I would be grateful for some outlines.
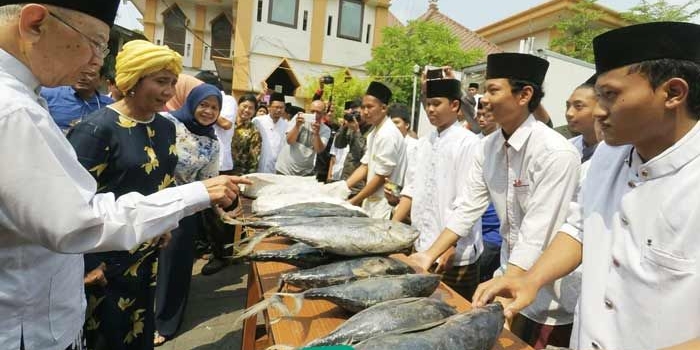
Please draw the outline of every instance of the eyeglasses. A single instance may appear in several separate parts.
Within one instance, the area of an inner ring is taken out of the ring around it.
[[[81,31],[69,23],[65,20],[53,13],[53,12],[49,11],[49,14],[56,19],[82,36],[87,39],[90,44],[94,54],[101,58],[105,58],[110,52],[110,50],[107,43],[101,43],[92,38]]]

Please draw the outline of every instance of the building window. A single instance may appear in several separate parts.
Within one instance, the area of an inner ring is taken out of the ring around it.
[[[332,25],[333,18],[332,16],[328,16],[327,32],[327,36],[329,36],[331,35]]]
[[[164,12],[163,15],[164,31],[163,44],[167,46],[181,55],[185,57],[186,26],[187,18],[177,5],[173,5]]]
[[[269,23],[293,28],[297,29],[297,23],[299,0],[270,0],[269,6],[268,21]]]
[[[304,11],[303,16],[302,30],[305,31],[307,30],[308,22],[308,11]]]
[[[364,5],[362,0],[340,0],[338,31],[337,35],[338,37],[352,40],[361,41],[363,16],[364,12]]]
[[[260,22],[262,21],[263,7],[263,2],[262,0],[258,0],[257,15],[257,21]]]
[[[216,56],[230,58],[231,43],[233,28],[231,23],[226,15],[222,13],[211,22],[212,43],[211,54],[211,58]]]

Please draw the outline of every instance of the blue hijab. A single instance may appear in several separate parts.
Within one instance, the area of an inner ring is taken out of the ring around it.
[[[174,117],[183,123],[190,132],[200,136],[206,136],[216,140],[216,137],[213,126],[216,122],[209,125],[201,125],[195,118],[194,114],[200,103],[208,97],[215,96],[219,104],[219,108],[221,109],[222,101],[222,96],[220,90],[216,87],[210,84],[201,84],[193,89],[189,94],[183,107],[171,113]]]

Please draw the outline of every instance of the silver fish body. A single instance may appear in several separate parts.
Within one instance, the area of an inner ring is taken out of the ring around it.
[[[282,262],[306,269],[326,264],[346,258],[312,247],[303,243],[296,243],[285,249],[276,250],[256,251],[249,255],[243,258],[251,261],[267,261]]]
[[[412,329],[421,325],[442,320],[455,314],[455,309],[441,300],[430,298],[404,298],[381,303],[359,312],[346,321],[335,330],[326,336],[315,340],[305,346],[314,346],[357,343],[382,334],[403,329]]]
[[[410,266],[403,262],[392,258],[380,256],[372,256],[336,262],[325,265],[318,266],[313,268],[286,273],[281,276],[281,280],[285,283],[305,289],[323,287],[351,282],[357,280],[372,277],[387,275],[400,275],[413,273],[415,272]]]
[[[314,202],[312,203],[302,203],[294,204],[268,211],[257,213],[255,217],[274,217],[278,216],[285,217],[368,217],[361,209],[352,209],[341,205],[322,202]]]
[[[442,324],[428,330],[412,333],[383,335],[366,340],[354,346],[354,350],[383,350],[387,349],[398,350],[491,350],[503,328],[504,321],[503,308],[500,303],[494,303],[481,308],[471,310],[465,313],[458,314],[450,317]]]
[[[399,276],[388,276],[374,277],[345,284],[326,287],[309,289],[302,294],[305,299],[321,299],[328,300],[350,312],[358,312],[381,302],[410,297],[426,297],[431,295],[437,288],[440,282],[440,275],[418,274],[408,274]]]

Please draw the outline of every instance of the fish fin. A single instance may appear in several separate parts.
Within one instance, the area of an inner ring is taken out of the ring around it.
[[[234,321],[234,328],[241,326],[245,320],[251,317],[255,316],[266,309],[271,305],[276,302],[281,302],[281,300],[278,296],[274,295],[273,296],[260,302],[259,302],[244,310],[240,316]]]
[[[251,254],[254,247],[258,244],[264,239],[270,236],[276,232],[270,229],[261,233],[242,240],[236,245],[234,245],[234,250],[238,251],[234,256],[234,258],[240,258]],[[241,249],[241,243],[249,242],[245,247]]]
[[[225,215],[221,215],[220,218],[222,222],[226,224],[235,226],[236,225],[245,225],[248,223],[245,221],[243,221],[229,217]]]
[[[293,298],[294,304],[294,308],[289,316],[293,316],[298,314],[300,311],[303,303],[304,297],[304,293],[278,293],[275,295],[281,296],[285,296]]]

